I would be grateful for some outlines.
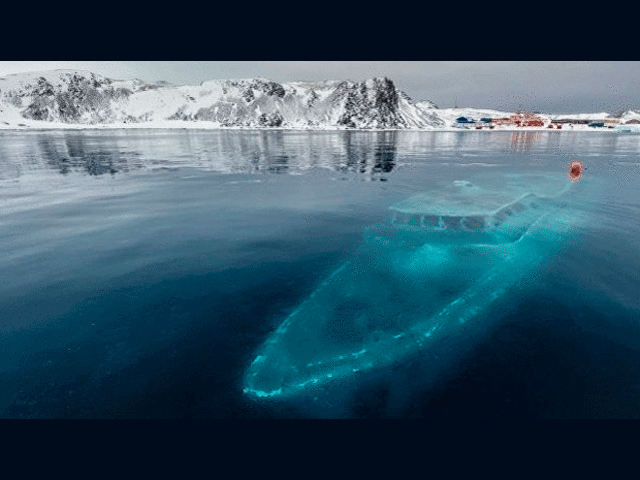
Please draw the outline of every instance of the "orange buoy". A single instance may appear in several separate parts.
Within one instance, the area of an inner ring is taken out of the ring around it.
[[[581,161],[573,160],[569,165],[569,171],[568,175],[569,179],[575,182],[579,181],[584,171],[585,166]]]

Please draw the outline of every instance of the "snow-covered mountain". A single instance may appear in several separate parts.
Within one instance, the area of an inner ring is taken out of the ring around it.
[[[209,126],[262,128],[269,127],[319,129],[330,128],[381,129],[429,129],[444,126],[444,122],[437,114],[437,107],[431,102],[414,102],[388,78],[375,78],[360,82],[344,81],[279,83],[261,78],[206,81],[198,86],[177,86],[164,82],[150,83],[139,80],[118,81],[85,71],[71,70],[56,70],[9,75],[0,79],[0,126],[71,126],[137,123],[152,126],[179,126],[189,122],[205,123]]]

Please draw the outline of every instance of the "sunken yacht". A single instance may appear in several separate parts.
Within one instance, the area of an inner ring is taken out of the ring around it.
[[[568,201],[578,187],[561,174],[517,175],[503,176],[498,187],[464,180],[455,181],[438,190],[417,194],[391,206],[388,224],[365,228],[364,241],[352,257],[338,268],[311,293],[265,341],[246,370],[243,388],[246,395],[259,398],[285,397],[312,392],[320,386],[378,368],[391,366],[440,342],[455,342],[456,336],[469,335],[469,325],[518,282],[526,281],[555,249],[564,242],[576,223],[576,214],[567,209]]]

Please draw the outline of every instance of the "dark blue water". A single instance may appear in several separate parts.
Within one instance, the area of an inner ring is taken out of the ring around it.
[[[327,410],[310,402],[259,403],[242,395],[243,372],[268,334],[342,262],[360,246],[364,227],[385,222],[389,205],[452,180],[492,177],[498,187],[504,173],[552,172],[566,176],[568,162],[575,158],[586,164],[578,208],[589,214],[591,219],[545,263],[533,282],[522,282],[491,307],[489,332],[457,355],[435,384],[422,382],[430,361],[418,359],[357,385],[341,398],[341,418],[427,418],[474,417],[555,418],[639,418],[640,410],[640,135],[566,132],[329,132],[137,131],[4,132],[0,136],[0,416],[6,418],[274,418],[327,416]]]

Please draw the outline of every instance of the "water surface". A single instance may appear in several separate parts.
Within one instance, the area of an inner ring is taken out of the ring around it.
[[[446,417],[640,417],[640,295],[640,156],[640,135],[591,132],[293,132],[136,130],[2,132],[0,141],[0,416],[10,418],[235,418],[324,416],[327,412],[322,405],[287,403],[272,405],[251,402],[241,393],[242,375],[260,345],[285,317],[361,244],[365,227],[386,222],[388,206],[419,192],[432,191],[451,181],[491,177],[498,189],[503,174],[544,172],[564,176],[572,158],[587,164],[578,208],[590,213],[590,223],[548,260],[533,281],[523,282],[491,308],[489,333],[457,356],[435,384],[422,382],[431,361],[428,355],[355,386],[340,412],[341,417],[441,418]]]

